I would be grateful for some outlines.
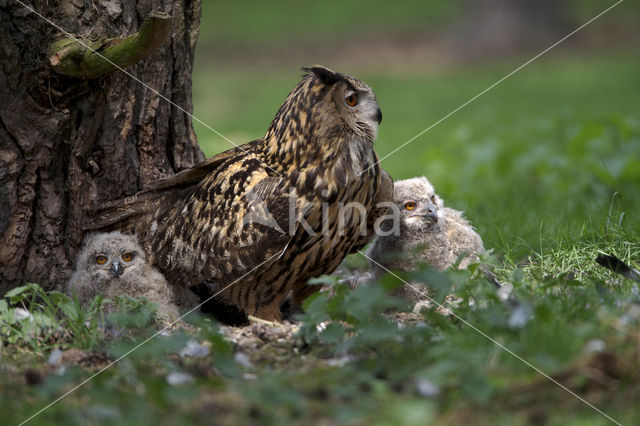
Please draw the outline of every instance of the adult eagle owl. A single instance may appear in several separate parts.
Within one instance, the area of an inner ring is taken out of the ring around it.
[[[155,183],[149,188],[131,197],[105,205],[95,218],[92,228],[109,227],[137,233],[152,261],[174,285],[193,285],[203,282],[211,283],[211,292],[220,290],[224,300],[237,306],[247,314],[270,320],[280,320],[280,303],[291,291],[298,302],[310,292],[305,282],[312,277],[332,272],[346,255],[364,246],[372,235],[374,222],[385,210],[376,208],[378,203],[392,200],[393,186],[391,178],[379,168],[373,146],[382,117],[374,92],[362,80],[319,66],[304,69],[306,73],[281,106],[264,137],[219,154],[190,169]]]

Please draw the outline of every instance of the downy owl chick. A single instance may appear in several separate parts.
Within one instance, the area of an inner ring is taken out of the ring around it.
[[[128,295],[134,297],[144,296],[156,305],[158,318],[163,321],[173,321],[180,317],[176,304],[176,297],[172,287],[168,284],[163,275],[147,263],[145,254],[134,236],[121,233],[117,232],[91,234],[86,238],[82,249],[77,257],[75,269],[67,285],[67,293],[71,295],[76,294],[80,302],[84,304],[89,304],[97,294],[102,294],[105,298],[113,300],[116,295]]]
[[[373,278],[377,278],[385,272],[384,268],[404,270],[415,270],[415,261],[422,261],[439,270],[443,270],[453,265],[460,256],[464,255],[458,266],[462,270],[478,259],[477,254],[485,250],[481,238],[460,211],[445,207],[443,201],[436,193],[431,183],[423,176],[409,179],[394,182],[394,202],[400,211],[399,232],[384,236],[378,235],[368,251],[368,256],[372,259],[371,266]],[[420,286],[416,292],[412,287],[401,290],[403,294],[411,299],[420,298],[418,293],[425,290]]]

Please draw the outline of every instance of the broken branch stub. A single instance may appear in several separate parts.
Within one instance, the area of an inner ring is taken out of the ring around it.
[[[49,59],[51,65],[55,72],[64,76],[91,79],[107,75],[118,69],[130,66],[147,57],[165,42],[170,33],[171,16],[163,12],[151,12],[141,26],[138,32],[127,37],[92,41],[87,39],[75,38],[65,38],[58,40],[51,45]]]

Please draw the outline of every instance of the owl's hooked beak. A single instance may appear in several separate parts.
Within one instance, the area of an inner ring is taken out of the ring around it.
[[[379,124],[381,123],[382,119],[382,113],[380,108],[378,107],[375,115],[374,118],[377,122]]]
[[[114,260],[111,264],[110,271],[114,277],[118,277],[122,275],[123,271],[123,269],[118,260]]]

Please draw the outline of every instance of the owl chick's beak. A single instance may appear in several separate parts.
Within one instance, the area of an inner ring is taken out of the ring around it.
[[[426,207],[425,211],[423,212],[422,217],[428,222],[433,223],[437,223],[438,219],[437,210],[435,206],[429,203]]]
[[[114,260],[111,264],[110,271],[115,278],[116,276],[116,278],[121,276],[123,272],[123,269],[118,260]]]

